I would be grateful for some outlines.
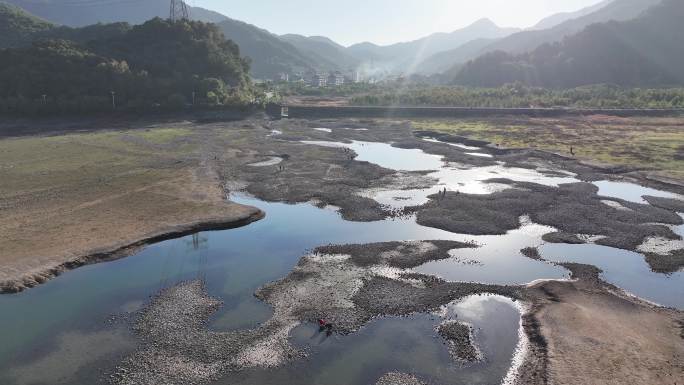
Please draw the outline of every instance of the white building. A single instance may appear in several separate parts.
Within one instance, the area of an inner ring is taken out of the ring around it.
[[[345,83],[345,79],[343,74],[339,72],[331,72],[328,78],[327,83],[328,86],[340,86],[344,84]]]
[[[322,88],[327,86],[328,84],[328,76],[319,73],[315,73],[311,75],[310,86],[315,87]]]

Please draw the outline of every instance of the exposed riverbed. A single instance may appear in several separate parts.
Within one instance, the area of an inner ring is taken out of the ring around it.
[[[478,247],[453,249],[446,258],[402,271],[436,276],[448,281],[520,286],[539,279],[569,279],[569,272],[555,264],[526,257],[519,250],[536,247],[547,261],[588,263],[603,269],[602,278],[632,294],[663,305],[684,309],[684,272],[653,273],[640,253],[592,244],[595,234],[582,234],[590,244],[548,244],[541,237],[557,230],[552,226],[537,224],[523,214],[518,219],[519,226],[500,235],[460,234],[417,224],[414,214],[367,222],[344,221],[334,207],[322,208],[310,203],[290,204],[268,202],[241,193],[230,195],[234,202],[258,207],[268,214],[265,219],[240,229],[204,233],[154,244],[129,258],[80,268],[21,294],[0,296],[0,382],[10,384],[55,383],[94,384],[136,349],[137,339],[128,326],[154,293],[187,280],[204,280],[208,294],[224,303],[209,319],[207,329],[219,333],[256,328],[273,317],[273,308],[253,296],[261,286],[287,276],[306,254],[320,246],[399,241],[445,240],[471,243]],[[254,368],[222,376],[217,383],[234,384],[370,384],[388,372],[409,372],[424,380],[441,384],[499,384],[509,372],[519,342],[520,311],[510,299],[498,296],[474,296],[452,302],[440,313],[374,319],[351,335],[320,333],[317,326],[304,322],[290,331],[290,343],[309,357],[274,369]],[[578,181],[572,173],[506,166],[503,162],[477,166],[443,161],[444,157],[382,143],[361,141],[342,142],[304,141],[308,144],[348,148],[354,161],[369,162],[393,171],[424,173],[423,188],[373,188],[359,194],[394,210],[426,204],[445,188],[449,193],[486,195],[512,188],[502,180],[531,183],[551,188]],[[448,319],[469,323],[473,329],[473,343],[485,359],[474,363],[458,364],[437,332],[438,325]],[[641,196],[679,198],[672,194],[630,185],[627,192],[612,182],[596,182],[600,195],[646,205]],[[279,167],[284,158],[275,156],[247,166],[256,168]],[[470,154],[474,146],[452,146]],[[334,130],[317,128],[316,132],[328,134]],[[674,226],[675,232],[681,235],[681,226]]]

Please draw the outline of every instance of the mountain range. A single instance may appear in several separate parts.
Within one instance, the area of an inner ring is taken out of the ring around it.
[[[521,82],[527,85],[560,88],[564,88],[595,84],[613,84],[623,86],[667,86],[684,84],[684,51],[681,44],[684,39],[684,26],[681,22],[684,18],[684,3],[680,0],[663,0],[663,2],[648,9],[635,19],[592,24],[576,34],[566,37],[560,42],[546,43],[529,52],[516,54],[499,50],[481,56],[465,65],[455,77],[455,84],[492,87],[515,82]]]
[[[411,74],[431,75],[441,73],[456,74],[466,62],[491,52],[502,51],[515,55],[530,52],[545,44],[558,42],[582,31],[592,24],[633,19],[662,0],[607,0],[575,12],[557,14],[547,17],[529,30],[499,27],[488,19],[481,19],[468,26],[449,33],[436,33],[414,41],[382,46],[367,42],[345,47],[325,37],[288,34],[280,36],[250,24],[235,20],[216,12],[197,7],[190,7],[191,18],[216,23],[225,35],[239,45],[242,54],[251,58],[251,74],[257,78],[277,78],[279,73],[293,74],[314,71],[341,71],[345,73],[360,71],[368,77],[380,78],[388,75]],[[94,0],[86,2],[70,0],[4,0],[27,11],[22,13],[13,7],[11,18],[14,22],[0,38],[0,47],[22,44],[40,35],[41,31],[58,28],[52,24],[76,27],[100,23],[125,22],[137,24],[154,17],[166,17],[168,13],[168,0],[131,1],[127,0]],[[5,25],[0,24],[0,33]]]
[[[431,56],[440,52],[451,50],[477,39],[494,39],[503,37],[519,31],[515,28],[501,28],[488,19],[481,19],[466,27],[449,33],[436,33],[417,40],[384,46],[380,46],[367,42],[350,46],[347,51],[364,62],[374,62],[375,65],[395,73],[412,73],[418,65]]]
[[[602,2],[593,7],[586,8],[575,13],[564,14],[551,16],[543,20],[531,30],[521,31],[499,39],[491,41],[486,45],[484,41],[474,46],[470,44],[457,47],[448,52],[443,52],[427,59],[417,67],[416,72],[427,75],[443,72],[454,66],[458,66],[489,52],[502,51],[517,54],[531,51],[543,44],[557,42],[568,36],[575,34],[592,24],[613,21],[621,21],[633,19],[649,8],[661,2],[661,0],[614,0]],[[547,28],[539,29],[540,25]]]

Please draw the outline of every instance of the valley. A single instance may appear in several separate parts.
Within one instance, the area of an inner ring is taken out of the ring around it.
[[[571,0],[372,2],[291,1],[229,2],[214,0],[0,0],[0,384],[5,385],[320,385],[681,385],[684,377],[684,71],[684,2],[677,0]]]

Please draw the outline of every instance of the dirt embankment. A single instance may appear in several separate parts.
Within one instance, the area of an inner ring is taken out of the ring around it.
[[[264,213],[255,208],[227,202],[211,153],[201,151],[206,139],[188,135],[185,127],[95,133],[45,137],[12,138],[0,140],[0,179],[4,180],[0,188],[0,250],[0,293],[17,292],[44,282],[65,271],[86,264],[123,257],[150,243],[199,231],[241,226],[263,217]]]
[[[528,353],[519,371],[518,383],[535,385],[558,384],[587,384],[589,378],[592,384],[611,385],[630,383],[637,385],[664,384],[676,385],[684,375],[684,312],[655,306],[628,295],[618,288],[600,280],[600,270],[593,266],[571,263],[560,264],[571,271],[572,281],[543,281],[528,287],[526,291],[526,297],[531,306],[523,317],[523,326],[530,342]],[[528,253],[535,256],[531,248]]]
[[[558,384],[586,384],[588,379],[594,384],[623,384],[628,383],[638,385],[663,384],[679,384],[684,376],[684,337],[682,333],[683,312],[652,306],[621,294],[618,290],[598,280],[597,273],[587,273],[585,267],[585,274],[580,273],[576,282],[543,282],[529,289],[530,296],[536,297],[535,306],[529,317],[528,324],[532,335],[537,335],[537,362],[546,361],[545,376],[537,376],[540,381],[523,383]]]

